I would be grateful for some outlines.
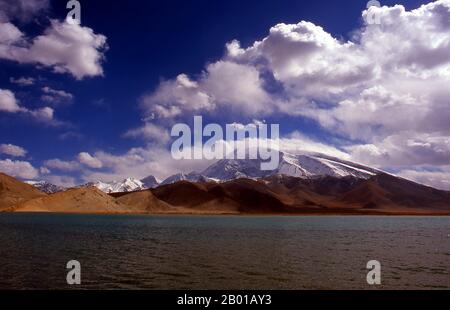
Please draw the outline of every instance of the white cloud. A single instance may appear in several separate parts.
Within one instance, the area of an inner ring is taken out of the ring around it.
[[[388,137],[373,144],[369,144],[355,145],[347,148],[354,160],[364,163],[381,167],[385,166],[394,167],[419,166],[426,165],[443,166],[450,165],[450,137],[437,134],[418,134],[414,132],[399,132]]]
[[[297,131],[295,131],[288,136],[280,139],[280,150],[288,153],[295,154],[300,154],[305,152],[318,153],[324,154],[342,159],[349,160],[351,156],[346,152],[335,147],[322,142],[316,141],[308,137]]]
[[[50,26],[40,35],[31,40],[27,40],[24,34],[15,26],[11,22],[0,23],[0,58],[16,61],[20,63],[32,63],[51,68],[57,73],[69,73],[78,79],[103,75],[102,62],[104,58],[104,52],[107,48],[105,35],[95,34],[91,28],[69,23],[52,20]]]
[[[25,77],[15,78],[11,77],[10,80],[11,83],[16,84],[20,86],[29,86],[34,85],[36,81],[34,78],[30,77]]]
[[[34,110],[30,110],[28,111],[30,115],[31,115],[37,120],[46,123],[52,123],[54,120],[54,109],[53,109],[49,107],[45,107]],[[54,122],[54,124],[58,123],[60,122]]]
[[[252,64],[257,67],[266,69],[273,73],[276,80],[281,82],[286,90],[292,98],[299,97],[317,98],[322,100],[331,99],[338,95],[342,95],[347,88],[368,79],[373,74],[369,63],[367,63],[365,55],[357,49],[353,42],[341,42],[334,38],[321,27],[305,21],[301,21],[297,24],[279,24],[271,28],[268,36],[262,40],[255,42],[250,48],[242,49],[238,41],[233,41],[227,45],[228,59],[242,63]]]
[[[102,162],[98,159],[90,155],[89,153],[85,152],[80,152],[78,156],[78,161],[83,164],[91,168],[96,168],[94,169],[102,168],[103,166]]]
[[[169,131],[162,127],[149,123],[145,123],[143,126],[129,130],[124,135],[124,137],[133,138],[140,138],[151,141],[157,143],[166,144],[170,139]]]
[[[74,161],[65,161],[58,159],[52,159],[44,162],[45,167],[55,169],[62,171],[68,171],[66,172],[76,171],[80,169],[80,166],[78,162]]]
[[[241,112],[245,114],[265,114],[270,112],[270,107],[268,107],[269,97],[263,88],[263,82],[257,69],[254,67],[227,61],[219,61],[209,65],[197,81],[193,81],[186,74],[180,74],[176,79],[162,82],[156,91],[142,99],[142,106],[148,115],[153,115],[164,118],[168,118],[178,116],[185,112],[204,112],[212,111],[218,108],[227,109],[237,112]]]
[[[33,110],[28,109],[20,106],[18,101],[14,93],[9,90],[4,90],[0,89],[0,112],[19,113],[19,112],[28,115],[32,117],[36,120],[43,123],[50,125],[58,125],[63,124],[54,118],[54,109],[47,107],[38,108]]]
[[[198,83],[191,81],[188,76],[183,74],[178,76],[176,80],[165,81],[161,83],[156,91],[150,95],[144,96],[141,103],[142,106],[148,115],[155,115],[168,118],[178,116],[184,111],[192,111],[209,110],[213,108],[213,104],[207,93],[200,89]]]
[[[29,162],[23,161],[15,161],[8,159],[4,160],[0,160],[0,171],[11,176],[23,179],[33,179],[37,178],[39,174],[38,170],[33,167]]]
[[[0,111],[8,112],[13,113],[19,112],[24,110],[19,106],[19,105],[14,93],[9,90],[0,89]]]
[[[11,144],[0,144],[0,154],[4,154],[15,157],[24,157],[27,153],[27,151],[23,148],[22,147]]]

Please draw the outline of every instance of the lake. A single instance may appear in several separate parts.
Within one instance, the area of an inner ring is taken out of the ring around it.
[[[229,216],[143,216],[31,214],[0,214],[0,289],[72,289],[66,282],[66,262],[77,259],[81,264],[82,285],[74,287],[80,289],[450,289],[450,217],[327,216],[317,217],[287,217],[279,216],[263,217]],[[366,263],[371,260],[381,261],[382,286],[368,286]]]

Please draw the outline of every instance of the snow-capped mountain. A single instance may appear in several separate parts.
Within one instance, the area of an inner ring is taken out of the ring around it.
[[[251,160],[247,159],[243,160],[220,160],[206,169],[200,174],[208,178],[217,179],[222,181],[226,181],[238,178],[259,178],[274,175],[284,175],[305,178],[311,178],[323,176],[330,176],[339,177],[352,176],[366,179],[381,172],[369,167],[321,154],[308,154],[296,155],[280,152],[280,161],[277,169],[270,171],[262,171],[260,168],[261,160]]]
[[[83,185],[83,187],[90,186],[94,186],[106,193],[128,192],[141,190],[174,183],[181,181],[200,182],[222,182],[242,178],[258,179],[275,175],[283,175],[309,179],[324,176],[340,177],[353,176],[358,178],[367,179],[383,171],[381,171],[366,166],[332,157],[327,155],[315,153],[308,153],[296,155],[280,152],[280,160],[277,169],[270,171],[264,171],[260,169],[261,165],[261,160],[252,160],[248,159],[240,160],[230,160],[226,159],[218,161],[201,172],[192,172],[188,174],[182,173],[178,173],[169,177],[160,183],[153,175],[140,180],[129,178],[119,182],[113,182],[107,183],[99,181]]]
[[[44,181],[25,181],[25,183],[26,183],[33,186],[37,188],[43,192],[50,194],[63,191],[67,189],[66,188]]]
[[[192,172],[188,174],[180,173],[173,175],[164,180],[160,185],[164,185],[171,184],[181,181],[200,182],[201,182],[222,181],[211,178],[205,176],[196,172]]]
[[[141,180],[145,188],[154,188],[158,186],[161,182],[155,177],[152,175],[149,176]]]
[[[129,192],[147,189],[141,181],[134,178],[128,178],[122,181],[116,181],[108,183],[99,181],[87,183],[80,187],[95,187],[102,191],[106,193]]]

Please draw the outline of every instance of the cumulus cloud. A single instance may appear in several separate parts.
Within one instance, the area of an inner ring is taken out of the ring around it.
[[[70,73],[77,79],[82,79],[86,77],[103,76],[102,62],[104,58],[104,52],[107,48],[105,35],[95,34],[91,28],[69,23],[52,20],[50,26],[40,35],[31,40],[26,38],[25,34],[21,31],[13,24],[9,22],[0,22],[0,58],[15,61],[21,63],[30,63],[50,68],[57,73]]]
[[[102,168],[103,166],[102,162],[98,159],[86,152],[81,152],[83,153],[79,153],[78,157],[78,161],[83,164],[91,168],[96,168],[94,169]]]
[[[0,144],[0,154],[4,154],[15,157],[24,157],[27,153],[27,151],[23,148],[19,146],[11,144]]]
[[[178,116],[185,112],[197,112],[212,111],[218,108],[225,108],[251,115],[270,112],[268,107],[269,97],[263,87],[263,81],[257,69],[252,66],[226,61],[219,61],[209,65],[196,82],[184,74],[180,74],[176,79],[162,82],[156,90],[151,94],[144,96],[142,100],[142,106],[148,115],[165,118]]]
[[[4,160],[0,160],[0,171],[11,176],[23,179],[34,179],[38,177],[39,173],[37,169],[32,166],[29,162],[25,161],[15,161],[8,159]]]
[[[24,110],[20,107],[14,93],[9,90],[0,89],[0,111],[1,111],[13,113],[19,112]]]
[[[145,123],[143,126],[129,130],[122,136],[129,138],[139,138],[151,141],[155,143],[166,144],[170,139],[169,131],[164,128],[151,123]]]

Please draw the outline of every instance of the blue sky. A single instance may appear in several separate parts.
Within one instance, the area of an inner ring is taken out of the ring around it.
[[[438,42],[434,49],[448,52],[448,38],[442,29],[421,27],[416,37],[410,37],[418,23],[431,23],[424,14],[405,13],[398,19],[399,27],[392,26],[398,12],[393,5],[402,4],[406,13],[430,1],[381,1],[383,15],[389,26],[368,30],[361,13],[366,9],[366,1],[210,1],[123,1],[119,3],[108,1],[81,1],[82,24],[76,29],[64,28],[63,22],[67,12],[66,1],[30,0],[27,8],[20,7],[22,1],[0,0],[0,89],[0,100],[13,100],[18,108],[0,109],[0,158],[4,171],[11,173],[17,170],[16,177],[45,179],[67,185],[98,179],[110,180],[127,176],[142,177],[151,173],[163,178],[178,170],[188,171],[202,167],[207,163],[174,163],[164,159],[171,144],[163,138],[174,122],[191,122],[193,115],[203,115],[209,121],[223,124],[233,122],[246,124],[258,120],[279,124],[287,145],[298,143],[317,150],[346,156],[350,159],[399,173],[409,178],[443,188],[450,188],[448,125],[431,112],[448,107],[433,90],[425,100],[409,89],[430,89],[430,81],[446,84],[449,76],[440,74],[450,65],[450,61],[423,48],[434,44],[420,41],[424,35]],[[424,108],[428,113],[424,123],[435,122],[437,126],[415,126],[405,120],[377,122],[373,119],[391,117],[391,113],[416,116],[404,102],[419,102],[414,112]],[[73,29],[77,35],[90,35],[88,42],[72,42],[80,48],[61,51],[37,44],[38,38],[67,42]],[[219,85],[235,89],[231,81],[223,81],[219,78],[231,73],[237,75],[246,92],[226,96]],[[366,117],[357,104],[370,106],[373,96],[394,102],[372,110],[373,118]],[[424,9],[439,18],[448,16],[448,1],[440,1],[438,5]],[[382,71],[360,83],[346,81],[370,71],[375,67]],[[379,81],[391,78],[400,84],[393,90]],[[200,109],[195,101],[199,93],[210,97]],[[20,40],[6,37],[13,27],[22,34]],[[302,40],[314,41],[300,44],[293,34],[297,32],[308,33]],[[325,62],[325,68],[337,67],[322,77],[317,72]],[[411,78],[419,69],[430,72],[429,76]],[[233,56],[226,44],[234,41],[237,53]],[[282,22],[287,26],[269,34],[270,29]],[[391,40],[381,41],[384,37],[402,39],[403,34],[410,42]],[[181,73],[185,82],[199,90],[196,94],[179,79]],[[383,53],[392,53],[391,64],[383,60]],[[263,47],[250,48],[265,38],[267,42]],[[430,64],[426,59],[439,58],[438,64]],[[79,55],[83,52],[90,53],[93,60]],[[311,43],[314,54],[304,47]],[[393,111],[385,107],[399,104]],[[27,152],[12,150],[13,145]],[[186,88],[180,93],[175,93],[177,88]],[[387,46],[383,52],[376,46]],[[407,65],[397,59],[408,59]],[[177,113],[166,113],[176,108]],[[356,47],[347,45],[350,40]],[[374,56],[367,55],[369,48]]]

